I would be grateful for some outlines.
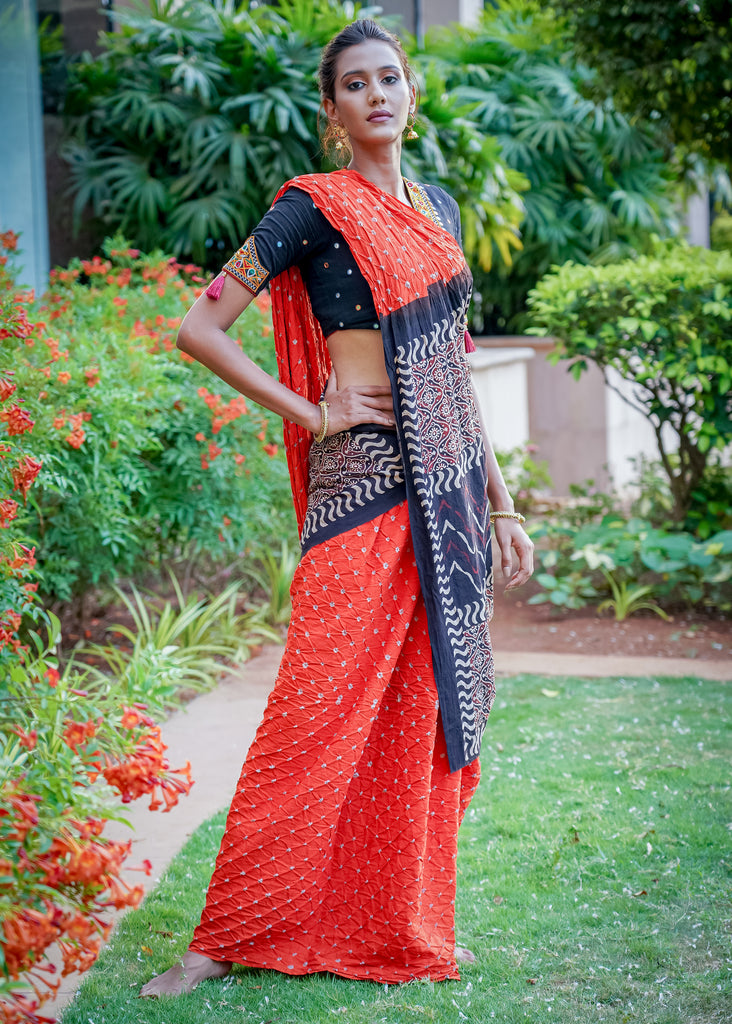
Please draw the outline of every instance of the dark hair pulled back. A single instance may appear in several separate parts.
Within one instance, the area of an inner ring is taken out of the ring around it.
[[[359,19],[346,26],[335,36],[330,41],[323,50],[318,71],[318,83],[322,99],[335,100],[335,84],[338,59],[341,53],[353,46],[358,45],[370,40],[375,40],[387,43],[396,53],[405,76],[410,85],[416,88],[417,84],[401,42],[399,38],[372,19]]]

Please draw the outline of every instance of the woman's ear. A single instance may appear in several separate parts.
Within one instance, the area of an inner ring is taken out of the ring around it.
[[[335,102],[328,98],[323,98],[322,102],[323,108],[328,119],[332,121],[337,119],[337,114]]]

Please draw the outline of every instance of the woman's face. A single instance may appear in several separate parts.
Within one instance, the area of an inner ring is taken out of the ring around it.
[[[328,117],[343,125],[351,139],[351,147],[382,145],[400,138],[407,122],[408,115],[414,106],[414,92],[406,78],[396,51],[387,43],[379,40],[368,40],[343,51],[338,58],[335,85],[335,101],[324,99],[324,108]]]

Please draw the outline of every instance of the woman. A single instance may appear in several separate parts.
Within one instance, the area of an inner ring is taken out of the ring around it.
[[[413,122],[416,93],[400,41],[370,20],[347,26],[325,49],[319,74],[329,140],[352,155],[347,168],[328,175],[306,175],[284,186],[268,214],[180,326],[179,345],[243,394],[282,416],[303,552],[292,587],[292,618],[281,670],[237,787],[200,925],[182,963],[146,984],[143,996],[186,992],[205,978],[223,976],[235,962],[299,975],[321,971],[381,982],[457,978],[454,915],[457,829],[479,779],[477,752],[494,691],[488,625],[492,607],[489,529],[493,519],[508,589],[520,585],[532,572],[532,552],[479,421],[465,353],[470,277],[460,249],[458,206],[443,190],[405,181],[400,174],[401,137]],[[252,363],[225,333],[264,284],[271,288],[280,383]]]

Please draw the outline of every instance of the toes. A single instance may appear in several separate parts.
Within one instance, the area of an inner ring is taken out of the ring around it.
[[[465,947],[457,946],[456,945],[455,952],[456,962],[461,963],[472,964],[476,962],[475,954],[469,949]]]

